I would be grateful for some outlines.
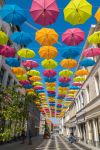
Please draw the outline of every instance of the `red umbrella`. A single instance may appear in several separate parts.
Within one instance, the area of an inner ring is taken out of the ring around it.
[[[73,29],[69,29],[64,32],[62,36],[62,39],[63,43],[64,43],[70,46],[74,46],[80,44],[80,41],[81,43],[84,39],[85,34],[81,29],[77,28],[71,28]]]
[[[45,89],[41,86],[36,86],[35,85],[34,90],[42,90]]]
[[[56,92],[54,91],[46,91],[51,94],[56,94]]]
[[[30,81],[27,80],[18,81],[21,83],[19,84],[26,85],[30,84]]]
[[[58,7],[55,0],[33,0],[32,5],[30,11],[30,13],[32,17],[35,22],[44,26],[46,26],[51,24],[55,22],[57,17],[58,17],[59,11]]]
[[[74,82],[73,81],[72,86],[82,86],[83,84],[78,82]]]
[[[71,81],[71,78],[69,77],[60,77],[59,80],[59,82],[66,83]]]
[[[84,57],[92,57],[99,56],[100,54],[100,48],[87,48],[89,49],[85,49],[82,54]]]
[[[0,44],[0,55],[7,57],[14,57],[16,53],[15,49],[6,45],[1,46]]]
[[[40,65],[35,61],[31,60],[27,60],[23,62],[22,61],[23,66],[27,68],[32,68],[30,69],[35,68],[36,68]]]
[[[43,75],[50,78],[51,77],[57,76],[56,75],[56,71],[54,70],[45,70],[43,73]]]

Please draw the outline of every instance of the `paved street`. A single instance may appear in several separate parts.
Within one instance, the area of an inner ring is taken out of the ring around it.
[[[10,144],[3,146],[0,147],[0,150],[93,150],[91,149],[79,144],[71,144],[66,141],[66,139],[61,137],[57,135],[54,135],[56,136],[52,136],[54,137],[48,140],[43,140],[42,137],[33,138],[33,142],[32,145],[27,145],[27,141],[26,144],[22,145],[24,144],[20,144],[20,142],[14,143],[15,144]]]

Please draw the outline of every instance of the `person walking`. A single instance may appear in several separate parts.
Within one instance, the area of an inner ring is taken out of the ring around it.
[[[32,145],[32,134],[30,129],[28,132],[28,140],[29,138],[28,144],[31,145]]]
[[[22,142],[21,144],[24,144],[25,142],[26,135],[25,134],[25,130],[23,128],[21,136]]]

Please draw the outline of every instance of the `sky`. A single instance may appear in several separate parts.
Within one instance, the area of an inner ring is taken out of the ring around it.
[[[69,47],[66,46],[68,45],[63,44],[61,40],[61,35],[62,37],[63,32],[69,28],[72,28],[77,27],[81,29],[85,32],[85,40],[87,36],[90,28],[91,26],[91,24],[95,24],[96,22],[95,17],[94,19],[94,15],[100,5],[100,0],[88,0],[88,2],[90,2],[92,4],[93,8],[93,13],[91,18],[89,19],[88,20],[85,24],[76,26],[73,26],[67,22],[64,21],[63,9],[64,9],[67,4],[68,4],[70,0],[56,0],[58,6],[60,10],[60,13],[56,21],[53,25],[47,26],[48,28],[52,28],[56,30],[56,31],[59,35],[59,42],[62,43],[62,46],[61,46],[58,44],[53,45],[58,49],[58,53],[59,53],[55,60],[58,62],[58,65],[63,58],[62,56],[61,58],[62,51]],[[27,21],[35,27],[39,29],[41,29],[43,26],[36,24],[33,20],[29,12],[30,6],[31,8],[32,0],[6,0],[6,3],[9,4],[16,4],[20,6],[21,7],[26,10],[26,13]],[[29,33],[33,36],[33,43],[28,46],[30,48],[34,50],[36,54],[35,58],[34,56],[34,60],[35,60],[40,64],[43,59],[42,60],[38,54],[38,51],[40,47],[40,46],[35,40],[35,33],[36,31],[28,26],[24,24],[21,26],[21,30],[22,30]],[[83,41],[80,45],[76,46],[81,49],[80,50],[81,52],[84,45],[85,41],[84,39],[84,43]],[[65,69],[60,66],[59,64],[58,67],[56,69],[57,73],[63,69]],[[40,65],[41,66],[37,69],[41,72],[42,79],[43,78],[42,74],[43,70],[44,70],[42,66]],[[77,60],[79,59],[78,57]],[[58,74],[57,77],[58,79]],[[44,83],[44,80],[43,81]]]

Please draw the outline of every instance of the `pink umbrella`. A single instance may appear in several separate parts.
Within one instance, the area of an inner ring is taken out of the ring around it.
[[[52,77],[56,76],[56,71],[54,70],[45,70],[43,73],[43,75],[49,78]]]
[[[74,82],[73,81],[72,86],[82,86],[83,84],[78,82]]]
[[[66,83],[70,82],[71,80],[71,78],[69,77],[65,78],[67,77],[60,77],[59,80],[59,82]]]
[[[14,57],[16,53],[15,49],[10,47],[6,45],[1,46],[0,44],[0,55],[4,56],[5,57]]]
[[[58,103],[57,106],[61,106],[62,108],[62,104]]]
[[[63,43],[64,43],[70,46],[74,46],[80,44],[80,41],[81,43],[84,39],[85,34],[81,29],[77,28],[71,28],[73,29],[69,29],[64,32],[62,36],[62,39]]]
[[[41,86],[36,86],[35,85],[34,90],[42,90],[45,89]]]
[[[58,94],[58,96],[64,98],[65,96],[65,94]]]
[[[51,94],[56,94],[56,92],[54,91],[46,91]]]
[[[18,82],[23,85],[27,85],[30,84],[30,81],[27,80],[23,80]]]
[[[55,22],[57,17],[58,17],[59,11],[58,7],[55,0],[33,0],[32,5],[30,11],[30,13],[32,17],[35,22],[44,26],[46,26],[51,24]]]
[[[84,57],[92,57],[99,56],[100,54],[100,48],[87,48],[89,49],[85,49],[82,54]]]
[[[23,62],[22,61],[23,66],[27,68],[32,68],[30,69],[35,68],[36,68],[40,65],[35,61],[31,60],[27,60]]]

